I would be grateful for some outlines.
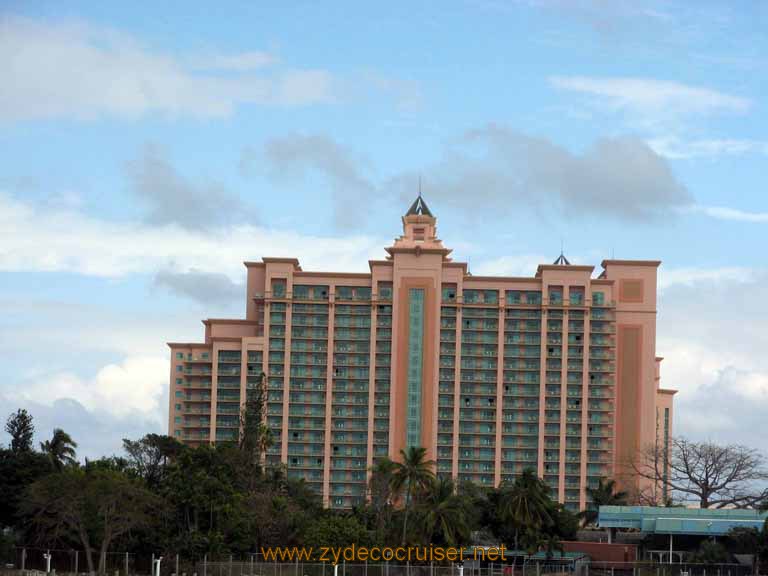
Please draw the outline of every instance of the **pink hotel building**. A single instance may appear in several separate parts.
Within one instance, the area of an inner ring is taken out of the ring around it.
[[[294,258],[263,258],[261,262],[247,262],[246,319],[207,319],[204,343],[171,343],[169,434],[190,445],[239,440],[240,414],[249,392],[266,373],[267,421],[275,440],[267,455],[268,463],[285,465],[290,476],[305,479],[332,508],[346,508],[364,500],[371,467],[382,457],[398,458],[401,448],[425,446],[438,474],[493,487],[531,467],[550,485],[554,496],[572,510],[585,508],[585,487],[595,485],[600,477],[616,477],[626,489],[641,489],[628,463],[648,444],[665,445],[671,435],[674,391],[659,388],[659,357],[655,355],[657,261],[603,260],[601,273],[593,279],[593,266],[571,265],[562,255],[552,265],[539,265],[535,277],[494,277],[470,275],[466,263],[452,261],[436,232],[436,220],[420,196],[403,217],[403,234],[387,249],[387,259],[369,261],[370,273],[305,272]]]

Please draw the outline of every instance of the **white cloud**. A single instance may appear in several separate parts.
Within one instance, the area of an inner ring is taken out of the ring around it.
[[[167,356],[133,356],[126,358],[118,364],[112,363],[101,368],[93,377],[85,379],[68,372],[37,375],[32,379],[5,391],[7,398],[19,401],[31,401],[51,405],[58,399],[74,399],[90,411],[107,413],[119,417],[129,416],[134,413],[161,421],[167,406],[161,405],[161,397],[167,393],[169,374],[169,361]]]
[[[658,286],[659,290],[663,290],[673,286],[681,286],[691,287],[697,284],[705,282],[727,282],[744,283],[753,281],[754,277],[754,270],[749,268],[743,267],[699,268],[692,267],[670,268],[663,267],[659,269],[658,280]]]
[[[758,223],[768,223],[768,212],[752,212],[721,206],[708,206],[698,205],[687,209],[693,212],[700,213],[716,219],[730,221]]]
[[[334,78],[325,70],[279,68],[261,72],[262,67],[275,62],[268,54],[253,52],[215,56],[196,64],[189,62],[189,58],[151,51],[131,37],[113,30],[75,22],[40,22],[23,18],[6,16],[0,19],[0,88],[0,119],[13,120],[61,117],[91,118],[103,115],[135,116],[151,112],[209,117],[230,115],[236,107],[245,104],[304,105],[335,100]],[[225,70],[236,74],[215,74],[216,70]]]
[[[192,67],[205,70],[226,70],[243,72],[262,68],[279,63],[278,59],[273,55],[267,52],[252,51],[231,55],[214,55],[200,59],[192,64]]]
[[[768,346],[768,310],[756,304],[768,298],[766,270],[740,270],[736,273],[722,270],[687,274],[690,280],[668,285],[660,294],[658,325],[657,353],[665,358],[662,364],[662,385],[680,390],[675,400],[675,433],[720,442],[741,443],[762,449],[760,432],[764,427],[765,414],[768,409],[768,356],[764,353]]]
[[[659,154],[671,159],[688,159],[702,157],[729,156],[752,153],[768,154],[768,141],[739,139],[703,139],[686,141],[674,136],[667,136],[648,139],[647,144]]]
[[[98,277],[117,277],[137,273],[155,273],[161,270],[187,272],[191,269],[225,274],[237,282],[242,281],[244,270],[242,262],[266,256],[300,256],[303,269],[331,269],[341,271],[367,271],[367,259],[383,257],[386,240],[360,235],[334,238],[311,236],[291,231],[281,231],[246,225],[233,227],[214,232],[190,231],[173,224],[155,226],[133,222],[114,222],[92,217],[73,210],[44,209],[0,193],[0,271],[63,271]]]
[[[532,276],[536,271],[539,264],[546,263],[551,259],[542,255],[530,254],[519,254],[517,255],[510,255],[483,261],[471,267],[470,272],[475,275],[480,276],[488,275],[497,276],[511,276],[515,277],[526,276]]]
[[[751,101],[745,98],[728,94],[711,89],[649,78],[617,77],[554,76],[549,79],[550,83],[557,88],[589,95],[603,99],[614,108],[632,111],[651,112],[706,114],[714,112],[746,112],[751,106]]]

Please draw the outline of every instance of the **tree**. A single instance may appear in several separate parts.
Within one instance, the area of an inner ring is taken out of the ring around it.
[[[730,550],[735,554],[754,554],[754,559],[755,565],[753,568],[753,574],[760,574],[760,563],[768,561],[768,520],[767,518],[761,529],[749,528],[735,528],[730,530],[727,535]]]
[[[743,507],[753,506],[765,496],[765,492],[755,492],[754,483],[768,478],[764,457],[756,450],[740,445],[721,446],[710,442],[696,442],[681,438],[673,438],[671,442],[671,447],[668,459],[658,457],[658,451],[652,446],[642,452],[634,465],[635,470],[640,477],[650,480],[654,485],[662,485],[680,496],[682,500],[697,503],[701,508]]]
[[[94,552],[99,551],[98,573],[105,574],[107,553],[113,541],[132,530],[148,523],[157,504],[156,498],[140,485],[121,474],[102,470],[87,471],[76,469],[66,469],[62,472],[49,475],[37,481],[30,486],[23,505],[23,509],[30,523],[43,541],[75,540],[83,547],[89,572],[95,572]]]
[[[160,484],[164,476],[169,461],[185,449],[185,446],[170,436],[154,434],[147,434],[141,439],[134,441],[127,439],[123,439],[123,448],[127,455],[127,466],[133,473],[144,480],[150,488],[154,489]]]
[[[33,442],[34,428],[32,416],[24,409],[19,409],[16,413],[12,413],[8,418],[5,426],[5,430],[11,437],[11,442],[10,447],[11,451],[17,454],[23,452],[33,452]]]
[[[527,469],[512,483],[502,485],[499,496],[500,516],[515,527],[515,549],[519,548],[519,536],[521,531],[525,532],[527,536],[535,536],[545,526],[552,525],[553,503],[549,496],[549,488],[545,482],[539,478],[532,469]]]
[[[353,515],[328,513],[316,518],[307,526],[302,539],[305,547],[309,549],[318,550],[323,547],[343,548],[353,543],[359,546],[370,546],[370,539],[366,527]]]
[[[598,511],[600,506],[612,505],[617,506],[626,505],[627,501],[627,493],[623,491],[616,491],[616,480],[600,478],[596,488],[587,487],[585,491],[588,498],[593,507],[583,511],[579,515],[584,521],[585,524],[594,524],[598,518]]]
[[[399,494],[405,489],[404,518],[401,544],[405,544],[407,533],[408,516],[412,501],[414,491],[424,491],[434,478],[434,462],[426,460],[426,448],[412,446],[405,450],[400,450],[401,461],[396,463],[396,468],[392,477],[391,486],[393,494]]]
[[[429,486],[420,496],[418,500],[416,510],[425,543],[451,547],[460,545],[468,542],[470,529],[467,523],[467,517],[464,499],[457,495],[453,481],[448,478],[441,477],[432,480]]]
[[[377,537],[382,538],[387,528],[391,523],[393,509],[393,505],[392,501],[393,495],[391,488],[394,474],[397,468],[397,464],[386,456],[377,462],[371,469],[371,475],[368,488],[370,499],[370,504],[375,520]]]
[[[33,451],[24,451],[16,453],[9,449],[0,449],[0,496],[0,533],[4,527],[20,527],[20,521],[19,510],[28,486],[40,478],[51,473],[52,469],[50,462],[44,455]]]
[[[266,374],[261,372],[258,385],[249,385],[246,395],[246,401],[241,414],[241,424],[240,447],[252,457],[257,464],[262,462],[267,451],[274,441],[271,430],[265,423],[267,393],[266,388]]]
[[[703,540],[700,545],[699,550],[692,554],[688,561],[693,563],[702,564],[722,564],[730,562],[731,558],[726,548],[722,543],[709,540]]]
[[[76,453],[77,443],[63,430],[59,428],[54,428],[52,439],[40,443],[41,450],[49,459],[55,470],[60,471],[66,466],[73,466],[77,464]]]

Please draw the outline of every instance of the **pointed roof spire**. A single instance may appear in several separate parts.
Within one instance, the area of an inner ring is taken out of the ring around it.
[[[553,263],[553,265],[565,266],[569,266],[571,265],[569,261],[564,255],[562,251],[561,252],[559,256]]]
[[[422,215],[426,216],[433,217],[433,215],[429,209],[426,203],[423,199],[421,195],[421,191],[419,191],[419,195],[413,203],[407,212],[405,216],[416,215]]]

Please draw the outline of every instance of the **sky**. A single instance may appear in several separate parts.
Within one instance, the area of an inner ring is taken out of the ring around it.
[[[471,0],[444,2],[219,2],[6,2],[0,3],[0,363],[0,418],[23,406],[34,415],[39,441],[61,426],[78,441],[81,458],[119,453],[121,440],[167,430],[168,342],[202,340],[202,318],[245,315],[244,261],[269,256],[298,256],[305,270],[364,271],[401,230],[400,218],[420,188],[438,220],[439,236],[475,274],[533,275],[537,264],[554,261],[562,247],[571,262],[598,265],[605,258],[661,259],[657,344],[664,387],[677,389],[675,433],[694,439],[763,447],[768,399],[768,179],[768,4],[760,2],[543,0]]]

